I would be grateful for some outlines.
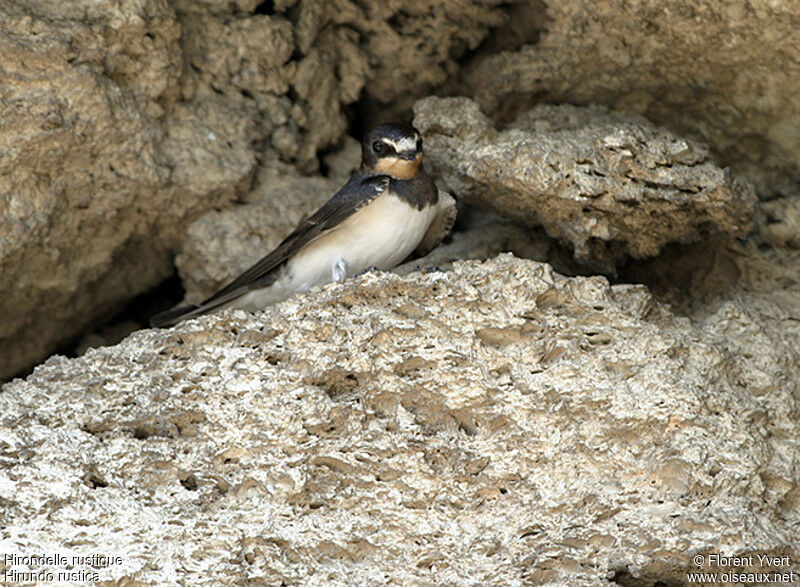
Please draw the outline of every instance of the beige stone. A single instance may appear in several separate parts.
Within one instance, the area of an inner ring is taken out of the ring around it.
[[[98,1],[0,0],[0,63],[2,67],[2,99],[0,103],[0,298],[0,379],[19,372],[82,333],[98,327],[135,296],[152,288],[172,272],[171,260],[189,223],[204,212],[245,200],[262,162],[277,158],[305,172],[317,170],[320,157],[344,143],[348,107],[365,95],[382,104],[409,103],[456,70],[456,60],[504,19],[499,1],[456,3],[319,2],[315,0],[260,2],[253,0],[168,0]]]
[[[541,105],[524,113],[502,130],[497,130],[474,102],[466,98],[428,98],[416,102],[414,123],[425,138],[427,160],[433,173],[441,177],[447,189],[470,203],[493,210],[529,226],[543,226],[549,235],[573,247],[577,260],[609,271],[627,255],[639,258],[656,255],[667,242],[691,242],[710,232],[745,236],[752,225],[757,200],[752,187],[714,164],[705,146],[655,127],[641,117],[617,115],[601,109]]]
[[[506,121],[539,102],[581,105],[601,104],[618,111],[638,113],[680,135],[701,140],[712,148],[716,159],[753,182],[762,196],[787,189],[797,194],[795,177],[800,166],[800,102],[796,91],[800,74],[800,29],[797,25],[798,4],[788,1],[709,0],[699,3],[693,0],[651,0],[587,2],[583,0],[525,1],[504,27],[499,27],[458,74],[459,79],[448,87],[454,95],[472,95],[490,114]]]
[[[26,380],[7,384],[0,395],[1,483],[6,498],[1,534],[6,554],[98,552],[121,555],[124,563],[99,571],[101,580],[216,584],[233,576],[252,581],[316,584],[419,583],[542,583],[598,585],[632,581],[683,583],[697,553],[796,555],[798,438],[797,350],[758,333],[746,310],[724,305],[701,325],[675,315],[638,285],[611,285],[602,277],[565,279],[544,264],[503,255],[486,262],[459,262],[448,273],[372,274],[297,296],[256,316],[237,311],[190,321],[168,330],[140,330],[117,346],[91,350],[79,359],[52,358]]]

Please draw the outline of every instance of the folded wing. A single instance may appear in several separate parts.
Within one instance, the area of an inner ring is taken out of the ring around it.
[[[225,304],[251,291],[272,285],[279,275],[278,270],[298,251],[317,238],[338,225],[365,205],[372,201],[388,187],[389,180],[387,176],[366,176],[356,175],[316,212],[305,220],[271,252],[220,290],[200,304],[178,307],[156,315],[151,318],[151,326],[162,327],[174,324],[181,320],[200,315]]]

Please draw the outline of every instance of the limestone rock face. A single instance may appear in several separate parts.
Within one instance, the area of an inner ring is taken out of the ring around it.
[[[455,95],[473,95],[485,110],[501,118],[511,118],[537,103],[602,104],[622,112],[636,112],[680,135],[698,138],[711,146],[721,165],[729,165],[755,183],[761,195],[788,189],[797,194],[794,178],[800,165],[800,101],[796,98],[800,73],[800,29],[797,25],[800,7],[792,1],[695,0],[649,0],[623,1],[548,0],[523,3],[504,29],[498,29],[482,51],[460,71],[460,80],[449,87]]]
[[[119,4],[72,3],[60,13],[55,3],[33,3],[29,8],[17,2],[0,2],[0,59],[3,64],[3,98],[0,102],[0,227],[0,298],[0,377],[7,377],[87,326],[94,319],[167,276],[169,271],[169,242],[175,240],[177,226],[192,210],[228,199],[251,171],[254,160],[241,133],[227,125],[223,109],[208,108],[202,127],[193,119],[165,130],[159,121],[176,94],[180,65],[179,39],[181,31],[173,9],[164,1]],[[166,152],[161,145],[178,135],[195,144],[194,158],[203,157],[207,166],[200,170],[183,151]],[[182,172],[210,185],[203,189],[204,204],[187,187],[174,184],[173,177]],[[215,128],[229,144],[210,143],[201,137]]]
[[[188,224],[202,212],[245,198],[262,160],[280,159],[305,172],[316,170],[320,153],[342,142],[346,126],[345,109],[365,93],[377,103],[409,103],[455,70],[455,60],[478,43],[503,17],[497,2],[411,2],[400,6],[376,0],[367,2],[172,0],[98,1],[0,0],[0,63],[3,69],[0,108],[0,303],[0,378],[6,378],[36,361],[164,279],[172,270],[170,261]],[[373,75],[378,81],[365,87]]]
[[[315,0],[279,0],[274,2],[213,0],[172,0],[184,29],[182,47],[189,66],[183,74],[182,96],[185,100],[208,94],[220,95],[250,112],[258,127],[258,142],[275,150],[284,160],[293,162],[303,173],[317,170],[317,153],[339,143],[348,127],[344,108],[361,98],[374,104],[382,121],[393,112],[410,110],[413,101],[443,82],[457,70],[456,60],[468,50],[475,49],[492,27],[500,24],[508,18],[502,10],[503,0],[471,0],[455,2],[416,0],[399,4],[382,0],[322,2]]]
[[[187,322],[171,329],[138,331],[118,346],[92,350],[79,359],[52,358],[26,380],[8,383],[0,394],[3,506],[0,535],[6,555],[58,550],[122,555],[123,562],[99,571],[101,580],[210,584],[230,579],[308,584],[435,583],[600,585],[639,579],[649,582],[682,583],[698,552],[790,554],[800,520],[798,382],[781,369],[797,367],[797,351],[763,336],[757,356],[724,342],[758,333],[736,305],[723,306],[698,327],[656,302],[642,285],[609,285],[605,278],[564,278],[544,264],[502,255],[488,262],[457,262],[449,273],[373,274],[299,295],[256,316],[232,311]]]
[[[641,117],[616,115],[600,109],[541,105],[521,115],[506,128],[498,132],[474,102],[466,98],[427,98],[415,104],[415,124],[425,137],[426,155],[434,174],[440,175],[447,187],[470,203],[491,209],[530,226],[542,225],[550,235],[574,247],[576,259],[609,269],[626,254],[639,258],[656,255],[668,242],[687,242],[699,239],[703,233],[718,231],[743,237],[751,226],[757,200],[753,188],[711,162],[707,147],[654,127]]]
[[[800,250],[800,197],[785,197],[763,203],[762,207],[766,216],[766,221],[762,227],[760,233],[765,242],[774,247],[789,247]]]

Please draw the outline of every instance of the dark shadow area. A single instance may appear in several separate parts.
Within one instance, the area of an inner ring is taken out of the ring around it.
[[[517,51],[526,45],[537,44],[543,32],[545,32],[551,20],[547,13],[547,4],[541,0],[535,0],[527,3],[509,2],[502,7],[509,17],[505,23],[493,29],[480,44],[473,49],[466,51],[457,61],[460,70],[463,66],[470,64],[476,57],[508,51]]]
[[[744,254],[742,246],[736,239],[723,236],[709,236],[698,242],[690,244],[670,244],[664,247],[659,256],[647,259],[629,259],[623,264],[619,266],[617,275],[609,277],[612,283],[639,283],[647,286],[658,300],[671,306],[676,313],[689,316],[700,304],[733,288],[737,283],[741,274],[736,258]]]
[[[356,140],[360,143],[367,131],[367,125],[365,121],[365,112],[363,106],[359,106],[363,102],[357,102],[357,103],[345,106],[343,110],[348,122],[347,134]]]
[[[274,4],[273,0],[264,0],[258,4],[254,10],[254,14],[267,15],[272,15],[275,13]]]
[[[113,315],[91,332],[87,332],[72,340],[54,353],[70,357],[76,357],[81,355],[89,348],[116,344],[134,331],[145,328],[149,328],[150,317],[179,303],[184,298],[184,290],[177,272],[153,289],[134,298],[117,313]],[[29,372],[21,376],[27,376]]]

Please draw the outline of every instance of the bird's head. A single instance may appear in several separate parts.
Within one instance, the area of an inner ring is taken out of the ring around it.
[[[417,174],[421,166],[423,157],[421,134],[414,128],[408,124],[393,123],[379,125],[370,130],[363,139],[362,146],[362,168],[373,172],[387,175],[399,179],[411,179]]]

